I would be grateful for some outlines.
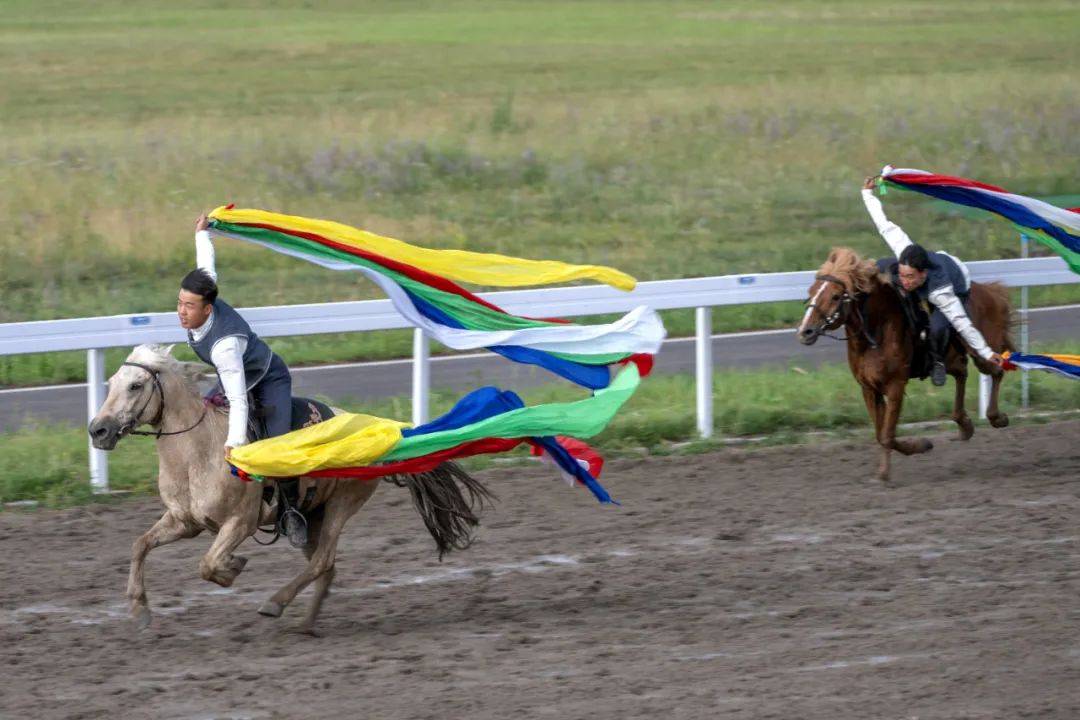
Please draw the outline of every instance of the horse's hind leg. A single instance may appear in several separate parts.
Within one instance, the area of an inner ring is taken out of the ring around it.
[[[953,375],[955,382],[954,408],[952,418],[959,428],[959,439],[963,441],[970,440],[974,432],[974,425],[967,412],[965,406],[966,381],[968,376],[966,355],[958,353],[950,353],[949,373]]]
[[[224,522],[210,548],[200,562],[200,574],[203,579],[213,582],[223,587],[229,587],[246,565],[247,559],[231,554],[245,539],[253,534],[256,529],[247,515],[233,515]]]
[[[279,590],[259,607],[259,613],[271,617],[279,617],[284,610],[307,585],[317,580],[322,580],[316,587],[316,597],[305,621],[305,628],[309,628],[320,608],[332,579],[338,540],[347,521],[367,501],[377,488],[378,481],[339,480],[336,488],[326,503],[321,525],[307,566],[298,576]]]
[[[989,402],[987,410],[987,418],[993,428],[1003,428],[1009,426],[1009,419],[1008,415],[1000,410],[998,404],[1000,387],[1005,373],[999,368],[994,367],[991,371],[992,385]]]
[[[301,627],[303,631],[309,634],[315,634],[314,623],[320,612],[323,603],[330,590],[336,571],[336,564],[331,564],[328,570],[316,578],[314,582],[314,594]],[[321,530],[321,520],[312,523],[312,530],[316,539],[303,548],[305,555],[310,562],[318,548],[318,541]]]
[[[193,537],[201,532],[200,528],[186,525],[167,510],[151,529],[138,538],[133,544],[129,578],[126,594],[130,604],[130,615],[140,630],[149,625],[151,618],[145,590],[144,571],[145,560],[150,550],[186,538]]]

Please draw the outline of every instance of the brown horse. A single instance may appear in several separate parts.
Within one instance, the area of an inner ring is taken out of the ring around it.
[[[906,318],[900,295],[887,276],[880,274],[876,265],[847,248],[833,248],[810,287],[807,311],[797,331],[799,341],[810,346],[823,334],[844,327],[846,334],[849,366],[861,389],[881,450],[877,478],[885,482],[889,481],[891,451],[896,450],[905,455],[920,454],[932,450],[933,444],[927,438],[897,439],[896,429],[917,343],[914,331]],[[1000,353],[1014,348],[1009,333],[1012,315],[1006,288],[999,283],[986,284],[972,282],[968,314],[993,350]],[[955,378],[955,397],[952,418],[958,425],[960,440],[969,440],[975,428],[964,407],[968,349],[955,335],[949,346],[946,361],[947,372]],[[976,369],[992,377],[992,390],[986,418],[994,428],[1008,426],[1008,416],[998,409],[998,395],[1003,373],[1002,369],[972,354]]]
[[[228,588],[246,565],[246,558],[232,553],[264,523],[273,523],[277,508],[265,502],[261,483],[243,482],[230,474],[223,451],[227,428],[227,411],[206,406],[194,381],[208,369],[202,365],[180,363],[170,355],[171,346],[143,345],[134,349],[120,369],[109,379],[107,400],[88,427],[94,446],[108,451],[139,426],[150,425],[155,436],[159,462],[158,490],[166,510],[155,525],[134,542],[127,591],[131,615],[139,628],[147,627],[151,618],[144,581],[144,562],[151,549],[208,531],[217,535],[200,564],[200,575],[206,580]],[[376,481],[300,478],[302,498],[313,483],[316,490],[305,513],[309,524],[308,543],[302,549],[309,562],[301,573],[264,602],[258,612],[277,618],[303,589],[314,582],[316,591],[302,628],[310,632],[334,576],[338,538],[348,520],[365,504],[380,483]],[[408,487],[416,507],[442,554],[449,549],[467,547],[478,520],[473,511],[491,496],[484,486],[452,463],[444,463],[431,472],[386,477],[395,485]]]

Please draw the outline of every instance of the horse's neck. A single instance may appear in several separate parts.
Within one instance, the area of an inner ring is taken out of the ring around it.
[[[857,312],[853,313],[849,317],[847,325],[848,344],[851,351],[861,354],[873,349],[869,338],[874,338],[874,344],[880,347],[890,338],[898,336],[904,322],[903,312],[898,298],[893,288],[886,283],[876,280],[867,296],[864,307],[857,308]]]
[[[161,423],[158,429],[165,433],[179,433],[172,435],[164,435],[157,440],[159,457],[163,467],[174,477],[188,477],[190,469],[199,466],[216,469],[217,464],[224,468],[223,452],[227,431],[227,420],[214,409],[206,407],[198,392],[181,377],[163,375],[164,407]]]

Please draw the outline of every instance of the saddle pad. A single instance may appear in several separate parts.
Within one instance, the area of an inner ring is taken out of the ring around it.
[[[291,421],[290,430],[298,430],[319,423],[334,417],[332,409],[324,403],[304,397],[292,397],[292,404]]]

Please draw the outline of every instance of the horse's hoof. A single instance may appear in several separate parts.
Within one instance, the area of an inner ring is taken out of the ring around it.
[[[272,600],[267,600],[258,608],[258,613],[264,616],[276,618],[280,617],[284,611],[284,606]]]
[[[237,575],[244,569],[248,561],[248,558],[241,556],[233,556],[229,564],[229,569]]]
[[[930,439],[926,438],[920,438],[918,442],[919,452],[923,453],[931,451],[934,447],[933,443]]]
[[[974,425],[970,418],[965,416],[964,418],[956,421],[959,427],[959,434],[958,439],[961,441],[966,441],[970,440],[974,433]]]
[[[988,419],[992,427],[1000,429],[1009,426],[1009,416],[1005,413],[1000,413],[997,415]]]
[[[146,605],[142,605],[131,610],[131,620],[136,630],[140,632],[145,630],[151,625],[151,613]]]

